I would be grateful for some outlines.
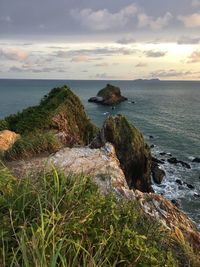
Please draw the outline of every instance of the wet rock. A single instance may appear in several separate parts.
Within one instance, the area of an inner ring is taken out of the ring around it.
[[[195,187],[194,186],[190,184],[185,182],[184,184],[190,189],[195,189]]]
[[[149,139],[153,139],[154,138],[151,134],[149,137]]]
[[[176,158],[172,157],[166,160],[168,161],[168,162],[172,164],[177,164],[179,162]]]
[[[151,170],[152,172],[152,177],[155,183],[160,184],[161,184],[165,175],[165,174],[164,170],[160,169],[158,164],[156,162],[152,162]]]
[[[151,145],[150,146],[151,149],[155,147],[155,145],[153,144]]]
[[[176,179],[175,182],[180,185],[182,186],[183,185],[183,181],[179,180],[181,179]]]
[[[196,193],[194,193],[194,197],[196,198],[200,198],[200,194]]]
[[[121,95],[121,92],[119,87],[114,86],[110,84],[107,84],[105,88],[101,89],[98,93],[96,97],[91,97],[88,101],[88,102],[92,102],[104,105],[107,105],[112,106],[120,103],[126,100],[127,100],[127,98]]]
[[[171,201],[175,206],[179,208],[180,207],[180,203],[177,201],[179,200],[173,199]]]
[[[149,192],[153,191],[151,184],[151,157],[150,150],[148,146],[145,142],[143,136],[140,131],[127,121],[125,117],[121,115],[115,116],[109,116],[106,120],[102,128],[95,139],[94,139],[90,145],[91,148],[98,148],[104,146],[105,142],[109,142],[113,144],[115,148],[117,156],[120,162],[122,170],[123,170],[129,186],[132,188],[138,189],[144,192]]]
[[[187,163],[183,161],[178,161],[178,163],[179,163],[184,167],[190,169],[191,169],[191,166]]]
[[[159,154],[162,156],[166,155],[166,152],[160,152]]]
[[[164,164],[164,160],[160,160],[154,157],[151,158],[153,162],[160,164]]]
[[[200,158],[197,157],[193,159],[192,162],[196,163],[200,163]]]
[[[168,161],[168,162],[172,164],[176,164],[180,163],[183,167],[190,169],[191,169],[191,166],[187,163],[183,161],[176,159],[178,158],[172,157],[166,160]]]

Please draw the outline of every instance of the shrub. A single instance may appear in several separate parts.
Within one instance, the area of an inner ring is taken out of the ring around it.
[[[115,196],[111,194],[104,196],[100,194],[96,186],[91,181],[89,177],[84,175],[73,175],[66,177],[55,170],[50,173],[45,173],[34,182],[29,177],[19,180],[15,180],[3,166],[0,171],[0,185],[4,188],[0,192],[0,214],[1,218],[0,227],[0,266],[36,266],[40,267],[55,266],[148,266],[177,266],[170,248],[166,245],[169,238],[156,221],[148,220],[142,213],[136,202],[117,200]]]

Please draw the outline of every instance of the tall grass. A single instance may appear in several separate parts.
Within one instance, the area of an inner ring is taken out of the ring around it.
[[[60,266],[64,267],[91,266],[165,266],[177,266],[177,262],[169,245],[170,239],[157,222],[150,220],[144,216],[136,202],[131,201],[117,200],[115,196],[111,194],[104,196],[100,194],[97,187],[93,184],[88,176],[83,175],[70,175],[66,177],[61,173],[54,170],[50,173],[45,173],[33,183],[28,177],[21,180],[16,180],[9,172],[6,168],[2,166],[0,172],[0,266],[51,267]]]

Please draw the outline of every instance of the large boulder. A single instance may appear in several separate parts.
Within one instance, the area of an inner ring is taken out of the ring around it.
[[[115,116],[109,116],[105,122],[102,128],[94,140],[91,142],[90,147],[93,148],[98,148],[104,146],[107,141],[113,144],[115,148],[117,157],[118,157],[122,170],[123,170],[128,183],[129,187],[132,188],[138,189],[144,192],[152,192],[151,181],[151,157],[150,150],[148,146],[145,142],[143,136],[139,131],[139,130],[129,123],[125,117],[121,115]]]
[[[98,93],[96,97],[92,97],[87,101],[92,102],[94,102],[99,104],[108,105],[112,106],[124,101],[128,99],[127,98],[121,95],[121,93],[120,88],[109,84],[107,84],[105,88],[101,89]]]
[[[158,162],[160,163],[160,161],[162,165],[163,163],[163,162],[153,157],[152,156],[152,160],[151,169],[153,181],[158,184],[161,184],[165,175],[165,171],[160,168]]]
[[[4,131],[0,131],[0,151],[6,151],[11,148],[14,143],[20,138],[20,135],[8,130],[2,130]]]

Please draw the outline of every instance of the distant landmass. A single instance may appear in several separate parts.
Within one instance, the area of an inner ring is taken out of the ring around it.
[[[135,82],[160,82],[161,80],[157,78],[152,78],[154,79],[138,79],[132,80]]]

